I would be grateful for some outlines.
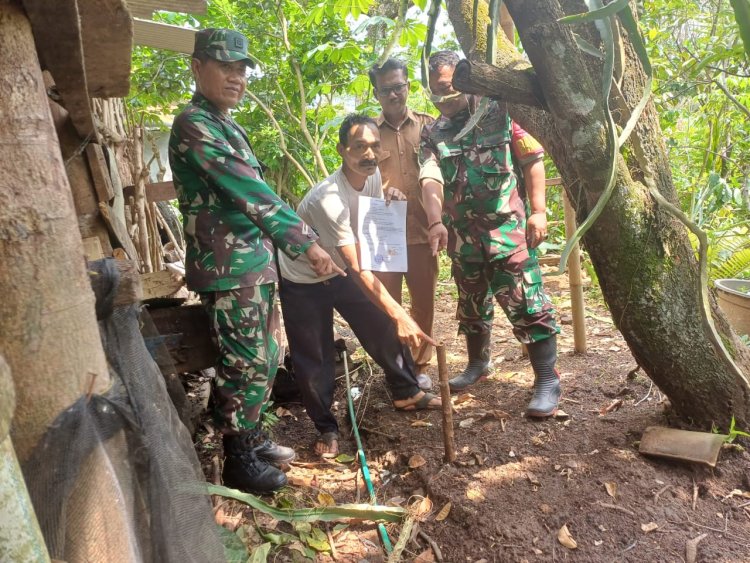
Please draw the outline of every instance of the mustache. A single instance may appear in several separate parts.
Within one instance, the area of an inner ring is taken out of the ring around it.
[[[377,166],[378,162],[374,159],[364,159],[359,162],[360,167],[361,166]]]

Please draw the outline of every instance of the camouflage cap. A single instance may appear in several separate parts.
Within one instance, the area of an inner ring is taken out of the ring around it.
[[[247,55],[248,41],[246,37],[242,34],[233,30],[216,28],[208,28],[196,32],[193,56],[205,55],[213,59],[220,61],[238,61],[242,60],[247,61],[250,66],[255,66],[254,61]]]

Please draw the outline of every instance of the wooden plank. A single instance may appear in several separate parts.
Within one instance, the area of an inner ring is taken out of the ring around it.
[[[143,290],[143,300],[170,296],[180,289],[185,285],[184,278],[166,270],[161,271],[141,274],[141,283]]]
[[[164,182],[146,184],[146,196],[147,202],[151,203],[161,201],[166,201],[176,199],[177,195],[172,181]],[[130,200],[128,199],[135,196],[135,188],[133,185],[124,187],[123,192],[126,202]]]
[[[135,247],[129,235],[125,226],[111,211],[105,202],[99,202],[99,211],[110,233],[125,251],[129,260],[139,260],[139,256]]]
[[[97,134],[89,101],[88,88],[85,70],[79,10],[76,2],[59,2],[51,3],[44,0],[23,0],[23,5],[32,24],[32,28],[42,69],[50,71],[62,100],[62,104],[69,113],[72,121],[80,136],[85,139],[96,140]]]
[[[87,261],[93,261],[105,258],[100,239],[97,237],[87,237],[82,239],[84,250],[84,255]]]
[[[134,17],[142,17],[150,19],[153,12],[160,10],[196,14],[205,14],[207,10],[207,4],[206,0],[128,0],[127,3],[131,12]]]
[[[125,0],[77,0],[81,21],[81,39],[83,47],[83,58],[89,96],[102,98],[127,96],[129,91],[133,41],[133,24]]]
[[[186,306],[148,309],[155,325],[160,334],[165,338],[165,342],[173,359],[178,372],[192,372],[216,366],[218,356],[218,352],[211,337],[209,327],[210,323],[208,315],[202,305],[190,305]]]
[[[114,199],[114,192],[108,167],[101,146],[95,143],[88,143],[85,149],[89,168],[97,196],[98,201],[109,203]]]
[[[194,30],[172,25],[135,18],[134,21],[134,41],[136,45],[141,45],[174,51],[186,54],[192,54],[194,45],[194,38],[196,31]]]

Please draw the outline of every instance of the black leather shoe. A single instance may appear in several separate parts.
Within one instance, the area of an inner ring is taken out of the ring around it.
[[[280,488],[287,484],[287,477],[282,471],[263,460],[258,458],[253,450],[246,450],[227,454],[224,463],[222,478],[225,486],[238,489],[245,492],[262,494],[271,492]]]
[[[265,433],[259,430],[255,430],[237,435],[228,435],[224,437],[224,442],[225,454],[228,455],[228,452],[252,450],[258,458],[274,465],[281,466],[290,464],[296,457],[295,451],[291,448],[279,445],[269,439]]]

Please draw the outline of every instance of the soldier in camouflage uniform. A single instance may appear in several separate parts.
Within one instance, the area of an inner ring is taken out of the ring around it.
[[[192,65],[197,90],[190,103],[175,119],[169,143],[169,158],[183,218],[186,241],[186,281],[189,288],[199,293],[209,315],[220,355],[213,391],[217,422],[224,436],[225,459],[223,474],[225,484],[248,491],[267,492],[284,485],[287,478],[278,467],[289,463],[294,457],[294,450],[271,442],[260,430],[260,421],[267,403],[278,364],[279,347],[277,342],[278,314],[274,301],[277,276],[274,257],[274,246],[293,259],[305,253],[318,276],[341,271],[316,241],[318,236],[264,182],[260,165],[251,148],[246,134],[228,114],[243,97],[252,60],[247,56],[247,39],[239,33],[223,29],[205,29],[196,34]]]
[[[559,331],[554,319],[554,311],[544,291],[535,249],[546,237],[546,211],[543,148],[511,120],[503,104],[489,100],[486,112],[471,131],[457,139],[473,112],[477,111],[479,100],[452,90],[452,75],[459,58],[454,52],[442,51],[430,56],[429,81],[434,103],[442,115],[433,125],[423,130],[420,156],[423,199],[429,221],[429,235],[434,253],[445,247],[452,261],[452,271],[459,293],[457,316],[460,332],[466,336],[469,363],[465,370],[450,381],[451,391],[460,391],[486,376],[490,366],[490,335],[494,311],[493,296],[503,308],[519,341],[526,344],[535,374],[534,394],[526,412],[528,416],[545,417],[556,412],[561,390],[556,364],[556,335]],[[514,166],[514,158],[521,168],[531,210],[528,214]]]

